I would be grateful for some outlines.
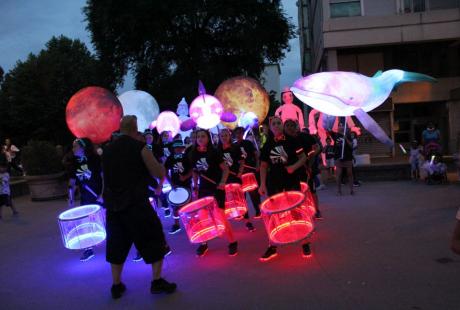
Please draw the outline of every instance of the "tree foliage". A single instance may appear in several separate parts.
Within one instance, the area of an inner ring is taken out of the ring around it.
[[[4,134],[14,138],[15,143],[22,144],[31,139],[38,139],[52,141],[56,143],[64,143],[69,141],[72,137],[66,126],[65,117],[65,107],[71,96],[83,87],[94,85],[105,87],[106,77],[102,77],[100,71],[100,63],[88,50],[84,44],[78,40],[72,40],[62,36],[57,38],[53,37],[46,45],[46,49],[40,51],[38,55],[30,54],[25,62],[18,61],[12,70],[5,74],[0,93],[0,113],[1,117],[0,130]]]
[[[98,56],[104,64],[107,74],[111,74],[111,80],[119,83],[130,68],[134,71],[136,88],[148,91],[156,97],[164,108],[174,109],[180,98],[184,96],[191,101],[197,94],[197,81],[202,80],[211,94],[224,79],[239,75],[246,75],[258,79],[266,63],[278,62],[284,57],[289,41],[294,35],[293,26],[285,15],[278,0],[178,0],[174,1],[152,0],[135,0],[131,1],[117,0],[88,0],[84,10],[88,23],[88,27]]]

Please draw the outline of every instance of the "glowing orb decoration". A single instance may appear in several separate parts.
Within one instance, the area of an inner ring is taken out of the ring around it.
[[[155,127],[156,127],[158,132],[161,133],[165,131],[170,131],[173,138],[180,130],[181,123],[178,117],[174,112],[170,111],[163,111],[165,112],[161,112],[157,119],[155,123]]]
[[[367,113],[381,105],[390,95],[394,87],[399,84],[406,82],[415,82],[419,81],[432,82],[437,81],[433,78],[422,74],[393,69],[383,72],[379,71],[372,78],[353,72],[323,72],[310,75],[297,80],[291,88],[291,91],[304,103],[319,111],[329,115],[340,116],[348,116],[355,115],[360,121],[365,128],[379,140],[389,146],[393,146],[393,142],[389,139],[384,131]]]
[[[69,249],[75,250],[76,249],[85,249],[99,244],[106,239],[105,222],[104,212],[99,205],[85,205],[79,207],[73,208],[62,213],[58,217],[58,221],[64,246]]]
[[[261,124],[267,116],[269,108],[269,97],[266,91],[258,81],[248,77],[239,76],[227,80],[221,83],[214,94],[222,103],[225,110],[234,113],[239,118],[246,112],[253,112],[257,117],[259,124]],[[231,123],[224,123],[225,126],[234,129],[237,125],[236,121]]]
[[[203,94],[195,98],[191,104],[189,109],[189,113],[192,120],[196,123],[198,127],[205,129],[209,129],[216,126],[221,122],[220,118],[223,112],[223,108],[221,102],[215,97],[207,94]]]
[[[132,90],[122,93],[118,98],[123,108],[123,115],[135,115],[137,118],[138,130],[142,132],[149,127],[150,123],[156,119],[159,115],[160,111],[157,101],[148,93],[143,91],[137,90]]]
[[[116,96],[106,89],[98,87],[87,87],[82,89],[72,96],[69,101],[66,108],[66,121],[69,129],[77,138],[89,138],[93,143],[98,144],[109,140],[113,132],[119,129],[120,121],[123,114],[122,106]]]
[[[308,237],[313,230],[313,226],[310,213],[304,206],[305,195],[303,193],[295,191],[289,191],[273,195],[264,201],[261,205],[261,210],[266,230],[269,236],[271,243],[276,244],[286,244],[298,242]]]
[[[242,182],[242,188],[243,192],[249,192],[257,189],[258,188],[258,184],[254,173],[246,173],[241,176]]]
[[[257,125],[258,119],[254,112],[246,112],[244,113],[242,113],[238,121],[238,126],[240,126],[244,128],[251,128]]]
[[[231,219],[243,216],[247,213],[248,209],[247,208],[247,204],[244,193],[240,184],[234,183],[230,184],[225,184],[225,214],[228,219]]]
[[[221,213],[218,209],[217,202],[214,197],[209,196],[194,201],[186,205],[179,210],[179,215],[187,233],[189,239],[191,243],[200,243],[205,242],[220,236],[225,232],[225,221]]]

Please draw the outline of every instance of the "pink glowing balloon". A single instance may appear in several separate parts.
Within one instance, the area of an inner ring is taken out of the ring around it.
[[[208,129],[212,128],[216,126],[220,123],[223,110],[222,104],[216,97],[206,94],[202,94],[195,98],[191,104],[189,110],[189,114],[192,119],[199,127],[204,129]]]
[[[181,123],[178,117],[174,112],[170,111],[165,111],[161,113],[160,114],[157,119],[155,125],[159,133],[166,131],[170,131],[173,137],[177,134],[180,130]]]

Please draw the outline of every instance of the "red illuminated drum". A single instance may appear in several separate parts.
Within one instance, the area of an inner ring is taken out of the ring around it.
[[[247,204],[244,193],[243,193],[241,185],[236,183],[233,183],[225,185],[225,194],[226,198],[225,203],[225,214],[228,219],[232,219],[234,218],[243,216],[247,211]]]
[[[214,197],[208,196],[192,202],[186,205],[179,210],[179,214],[188,236],[191,243],[202,243],[222,235],[225,229],[224,218],[218,208],[217,202]]]
[[[308,210],[312,217],[313,217],[316,212],[314,205],[313,195],[309,189],[309,187],[307,183],[303,182],[301,182],[301,191],[305,196],[305,200],[304,205]]]
[[[265,200],[261,205],[262,216],[270,240],[272,244],[287,244],[297,242],[309,236],[313,230],[313,225],[311,220],[311,216],[304,204],[305,196],[303,193],[296,191],[289,191],[273,195]]]
[[[247,192],[255,190],[258,188],[258,184],[254,173],[246,173],[241,176],[242,182],[242,188],[243,192]]]

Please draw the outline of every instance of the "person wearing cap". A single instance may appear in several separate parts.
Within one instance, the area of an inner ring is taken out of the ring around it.
[[[283,105],[280,106],[275,112],[275,116],[280,117],[283,123],[288,119],[293,119],[297,121],[300,127],[300,130],[304,130],[305,126],[303,115],[303,111],[292,102],[294,98],[293,94],[290,90],[289,87],[285,87],[281,93]]]
[[[191,171],[190,166],[187,159],[184,154],[185,146],[181,139],[179,140],[174,140],[171,146],[173,153],[168,156],[165,162],[165,166],[167,173],[167,177],[173,189],[174,188],[181,187],[191,192]],[[179,220],[179,207],[173,207],[173,215],[174,223],[170,229],[169,234],[175,234],[181,230]]]
[[[102,169],[100,157],[96,154],[92,142],[87,138],[78,138],[73,142],[72,149],[73,156],[71,158],[68,166],[69,180],[69,208],[74,208],[74,203],[75,191],[77,186],[79,187],[80,197],[80,205],[84,205],[95,204],[102,205],[103,201],[102,196],[104,186]],[[94,257],[94,252],[92,248],[85,248],[80,258],[80,261],[86,261]]]

